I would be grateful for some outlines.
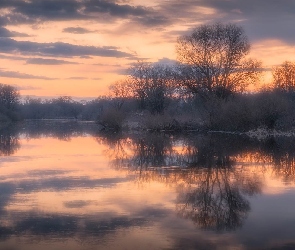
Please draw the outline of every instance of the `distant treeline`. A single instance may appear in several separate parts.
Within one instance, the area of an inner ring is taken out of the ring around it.
[[[249,58],[250,45],[242,27],[232,24],[216,24],[197,27],[191,34],[178,38],[176,48],[178,64],[163,64],[139,62],[131,67],[126,77],[110,86],[111,95],[107,97],[101,97],[88,102],[78,102],[67,96],[46,100],[26,98],[24,102],[19,102],[19,95],[15,88],[7,85],[0,85],[0,99],[1,103],[0,120],[41,119],[70,118],[84,120],[96,120],[103,129],[118,130],[127,127],[133,129],[164,130],[177,131],[207,129],[211,130],[246,131],[260,127],[271,129],[288,130],[293,129],[295,122],[295,63],[287,61],[272,69],[273,81],[267,88],[259,88],[261,76],[265,70],[259,61]],[[249,92],[249,85],[254,86],[258,91],[254,93]]]

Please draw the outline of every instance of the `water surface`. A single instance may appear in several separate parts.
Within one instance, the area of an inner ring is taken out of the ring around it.
[[[0,249],[177,249],[295,249],[295,151],[292,138],[274,138],[261,142],[242,137],[207,134],[196,134],[176,135],[141,133],[101,133],[93,123],[41,121],[43,122],[28,122],[1,129],[0,135]]]

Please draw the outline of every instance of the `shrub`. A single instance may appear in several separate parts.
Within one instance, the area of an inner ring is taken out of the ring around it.
[[[99,117],[97,121],[105,130],[113,130],[117,131],[121,129],[122,129],[123,123],[126,117],[126,115],[125,113],[113,108],[109,108],[103,112],[102,113]]]

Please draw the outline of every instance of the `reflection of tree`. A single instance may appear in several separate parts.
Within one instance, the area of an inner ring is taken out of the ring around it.
[[[169,158],[168,156],[172,149],[170,143],[169,137],[163,136],[158,136],[150,134],[145,136],[143,134],[132,137],[129,135],[123,135],[119,133],[109,133],[100,133],[96,140],[100,143],[108,143],[108,148],[106,153],[110,159],[112,166],[117,169],[123,168],[127,168],[132,171],[139,170],[146,170],[150,168],[163,167],[169,165]]]
[[[293,143],[293,140],[290,138],[282,138],[275,140],[274,138],[268,142],[267,146],[263,149],[265,150],[264,154],[269,156],[273,165],[273,171],[276,177],[281,179],[286,183],[295,182],[295,151]]]
[[[189,218],[202,228],[216,230],[232,230],[241,226],[247,215],[250,210],[250,205],[246,197],[260,192],[261,186],[261,182],[255,173],[250,173],[245,169],[235,165],[235,156],[243,151],[245,144],[239,145],[242,141],[235,138],[222,138],[214,136],[190,136],[182,139],[169,137],[161,134],[148,134],[144,136],[118,140],[120,147],[111,142],[110,146],[112,152],[111,159],[114,166],[118,169],[124,167],[136,174],[137,178],[136,181],[142,183],[152,181],[161,182],[176,188],[178,195],[176,208],[179,215],[185,218]],[[252,149],[252,143],[247,143],[247,149]]]
[[[249,196],[254,194],[260,192],[261,183],[254,178],[252,179],[243,172],[239,172],[234,168],[228,168],[216,167],[214,168],[205,168],[196,170],[197,174],[199,178],[197,182],[189,185],[184,185],[179,188],[179,193],[177,203],[177,211],[180,216],[192,219],[196,224],[205,229],[222,230],[232,230],[242,226],[244,220],[250,210],[250,205],[244,196]]]
[[[115,133],[108,131],[103,131],[103,132],[98,135],[100,136],[95,137],[96,141],[100,143],[108,144],[108,148],[105,153],[111,159],[112,159],[113,166],[117,169],[121,169],[125,168],[129,166],[129,158],[131,157],[129,153],[130,141],[129,137],[125,137],[120,133]]]
[[[70,141],[71,137],[82,136],[88,134],[95,135],[99,132],[98,126],[94,123],[84,123],[75,121],[65,120],[58,121],[56,120],[42,120],[38,121],[27,121],[23,123],[10,124],[8,127],[4,127],[0,128],[0,155],[5,155],[5,156],[13,154],[20,148],[19,137],[20,134],[28,139],[33,138],[48,137],[52,137],[61,140]]]
[[[0,156],[8,156],[14,154],[20,147],[19,138],[17,132],[17,131],[14,126],[9,126],[11,127],[0,130]]]
[[[160,135],[150,134],[150,135],[136,139],[134,142],[134,154],[132,160],[133,166],[138,166],[142,169],[146,169],[149,167],[162,167],[167,165],[168,155],[172,151],[171,146],[171,142],[168,137],[164,135]]]
[[[232,230],[241,227],[250,210],[250,203],[246,198],[261,192],[262,182],[261,178],[266,171],[273,171],[276,177],[281,179],[285,182],[295,181],[295,152],[291,139],[283,138],[272,138],[262,142],[238,136],[224,136],[216,134],[206,135],[194,135],[173,137],[161,134],[142,134],[136,135],[121,136],[108,142],[110,147],[109,154],[113,166],[117,169],[127,169],[136,175],[136,182],[141,184],[154,181],[176,188],[178,194],[176,208],[178,215],[193,220],[200,228],[220,231],[225,230]],[[253,164],[247,168],[249,162]],[[253,168],[257,162],[257,167]]]
[[[38,121],[28,121],[24,124],[24,128],[21,132],[28,138],[52,137],[60,140],[69,141],[72,137],[81,136],[88,134],[95,135],[98,130],[98,126],[93,123],[85,123],[76,121],[66,120],[40,120]]]

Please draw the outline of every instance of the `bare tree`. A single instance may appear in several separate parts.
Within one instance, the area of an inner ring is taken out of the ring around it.
[[[258,78],[261,64],[257,61],[250,59],[246,59],[250,49],[250,45],[244,31],[241,27],[234,24],[229,24],[225,25],[218,23],[211,25],[203,25],[195,29],[190,35],[186,35],[179,38],[176,46],[176,50],[181,67],[177,74],[179,83],[187,88],[195,94],[199,94],[205,98],[208,94],[213,94],[221,98],[225,98],[232,93],[244,91],[248,84],[255,82]]]
[[[132,80],[132,85],[134,97],[139,100],[139,104],[141,109],[147,109],[151,111],[151,113],[163,113],[167,101],[167,97],[171,95],[171,83],[172,81],[171,72],[168,66],[152,64],[150,63],[139,62],[133,66],[130,70],[130,76]]]
[[[295,90],[295,62],[286,61],[279,66],[274,67],[272,71],[273,77],[273,82],[274,88],[285,91],[290,92],[294,92]]]
[[[127,99],[133,96],[132,87],[132,83],[130,79],[128,78],[126,78],[126,79],[118,81],[112,84],[111,84],[109,88],[113,97],[113,104],[117,110],[120,110],[126,100]]]
[[[17,107],[19,103],[20,96],[19,93],[15,87],[8,85],[4,84],[0,84],[0,102],[1,106],[8,110],[14,111]]]

